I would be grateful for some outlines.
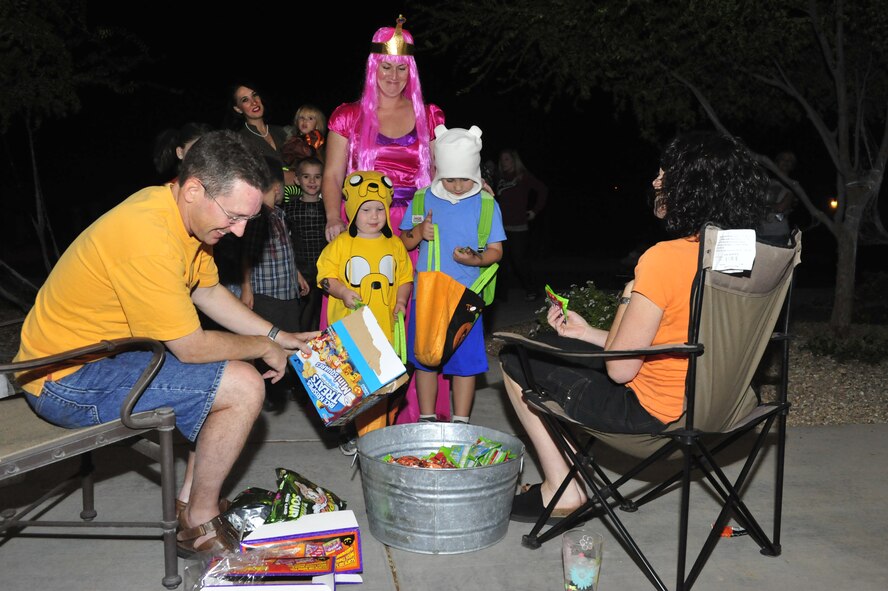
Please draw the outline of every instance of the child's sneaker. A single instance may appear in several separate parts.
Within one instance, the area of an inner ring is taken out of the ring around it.
[[[352,438],[339,444],[339,449],[343,455],[348,456],[352,456],[356,455],[357,451],[357,438]]]
[[[346,456],[354,456],[357,452],[357,434],[355,430],[354,423],[349,423],[340,428],[339,437],[339,448],[342,454]]]

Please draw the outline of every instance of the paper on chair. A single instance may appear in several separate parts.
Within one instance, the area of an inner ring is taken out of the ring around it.
[[[753,229],[737,229],[735,230],[720,230],[717,237],[712,265],[713,270],[728,273],[737,273],[752,270],[756,252],[756,235]]]

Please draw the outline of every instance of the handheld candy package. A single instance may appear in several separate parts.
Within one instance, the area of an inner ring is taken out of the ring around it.
[[[550,306],[560,306],[565,322],[568,309],[568,298],[557,295],[548,284],[545,287],[545,292],[547,297],[547,301]]]

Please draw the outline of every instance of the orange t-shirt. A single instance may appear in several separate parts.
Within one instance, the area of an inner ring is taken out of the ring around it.
[[[633,291],[644,295],[664,312],[652,345],[687,343],[691,289],[697,266],[699,243],[694,239],[678,239],[658,243],[644,253],[636,266]],[[687,357],[668,355],[656,355],[646,357],[637,375],[626,385],[634,391],[641,405],[653,416],[666,423],[676,419],[683,413],[686,375],[688,364]]]
[[[188,335],[199,327],[199,320],[190,293],[197,287],[211,287],[218,283],[218,274],[211,249],[187,233],[169,185],[146,188],[136,193],[98,219],[75,240],[62,256],[40,290],[23,326],[17,361],[43,357],[106,340],[136,336],[168,341]],[[20,384],[30,394],[39,395],[45,380],[41,378]],[[49,379],[59,379],[76,371],[80,365],[53,372]]]

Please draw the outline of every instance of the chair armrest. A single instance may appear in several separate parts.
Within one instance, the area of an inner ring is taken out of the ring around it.
[[[136,381],[124,400],[121,409],[121,420],[123,424],[132,429],[158,428],[164,421],[154,416],[133,416],[134,407],[144,391],[160,370],[164,360],[165,348],[161,342],[148,338],[134,337],[105,341],[50,356],[12,363],[0,364],[0,373],[21,372],[63,364],[75,365],[130,351],[151,351],[152,356],[147,366]]]
[[[540,342],[518,334],[506,332],[494,332],[493,338],[500,341],[524,347],[528,349],[547,353],[557,357],[587,359],[604,359],[634,357],[645,355],[674,354],[690,356],[702,354],[704,348],[702,343],[694,344],[666,344],[630,350],[599,350],[591,351],[587,349],[580,350],[568,347],[560,347]],[[570,343],[572,339],[564,338],[565,343]]]
[[[772,342],[777,342],[791,340],[793,339],[793,336],[787,333],[781,332],[773,332],[769,340]]]

